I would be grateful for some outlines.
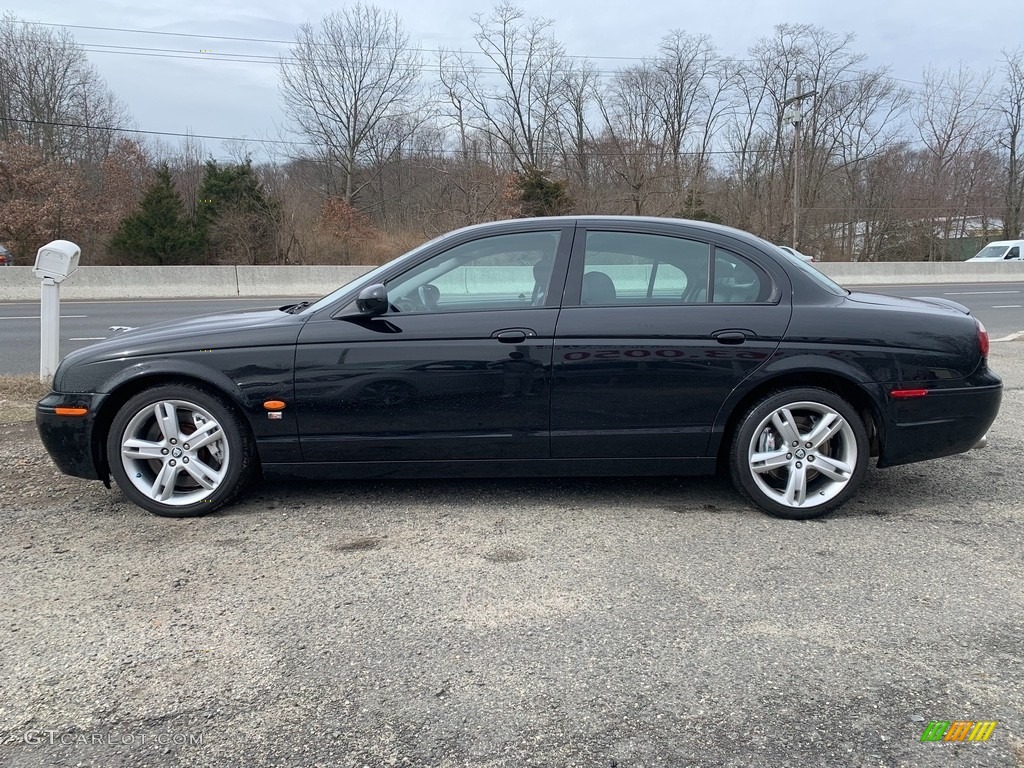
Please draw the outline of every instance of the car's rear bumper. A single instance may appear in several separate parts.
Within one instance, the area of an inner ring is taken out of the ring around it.
[[[88,479],[105,479],[97,469],[97,454],[93,447],[93,434],[97,414],[102,396],[90,394],[68,394],[51,392],[37,403],[36,410],[36,422],[41,441],[57,467],[65,474]],[[85,415],[62,415],[57,413],[57,408],[86,408]]]
[[[988,430],[998,414],[1002,392],[1002,383],[994,373],[987,371],[973,375],[966,383],[970,386],[931,390],[923,397],[890,401],[878,465],[882,467],[903,464],[962,453],[985,444]]]

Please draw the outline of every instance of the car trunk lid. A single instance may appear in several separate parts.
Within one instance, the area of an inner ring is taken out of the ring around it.
[[[904,297],[870,293],[852,292],[846,298],[859,303],[898,307],[918,307],[923,304],[936,308],[955,311],[967,315],[971,314],[969,308],[955,301],[934,297]]]

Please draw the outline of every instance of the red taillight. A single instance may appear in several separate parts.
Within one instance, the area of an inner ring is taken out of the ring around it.
[[[890,396],[896,399],[905,399],[923,397],[928,394],[928,389],[897,389],[890,392]]]
[[[978,334],[978,341],[980,353],[983,358],[987,358],[990,347],[990,340],[987,330],[981,321],[976,319]]]

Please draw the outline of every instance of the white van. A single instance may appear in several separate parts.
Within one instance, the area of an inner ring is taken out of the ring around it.
[[[987,245],[973,257],[965,261],[970,262],[991,262],[1011,260],[1019,261],[1024,260],[1022,256],[1024,252],[1024,240],[1009,240],[1007,241],[995,241]]]

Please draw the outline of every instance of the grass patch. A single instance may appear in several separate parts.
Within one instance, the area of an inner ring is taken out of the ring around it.
[[[38,376],[26,375],[19,376],[11,375],[0,375],[0,423],[9,423],[33,420],[35,403],[49,391],[49,383],[40,382]]]

